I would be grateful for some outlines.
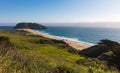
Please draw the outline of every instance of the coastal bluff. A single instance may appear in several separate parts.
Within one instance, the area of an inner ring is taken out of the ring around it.
[[[37,23],[29,23],[21,22],[23,23],[19,23],[13,28],[18,29],[23,29],[21,28],[30,29],[47,29],[47,27]]]

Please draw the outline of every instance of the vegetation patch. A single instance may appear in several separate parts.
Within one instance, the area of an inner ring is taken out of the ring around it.
[[[14,30],[6,31],[0,30],[0,67],[0,73],[118,73],[118,71],[115,67],[115,69],[109,69],[106,62],[95,59],[90,58],[79,55],[75,52],[74,48],[71,47],[67,44],[62,41],[48,39],[43,37],[37,36],[35,36],[30,33],[19,31]],[[72,52],[68,51],[71,50]],[[115,54],[114,58],[116,56]],[[41,42],[42,40],[42,44]]]

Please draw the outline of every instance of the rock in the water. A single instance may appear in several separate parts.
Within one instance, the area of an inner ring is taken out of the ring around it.
[[[15,27],[15,29],[19,29],[23,28],[30,29],[47,29],[47,27],[37,23],[18,23]]]

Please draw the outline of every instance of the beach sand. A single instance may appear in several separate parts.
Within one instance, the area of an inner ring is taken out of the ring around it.
[[[18,29],[16,30],[21,30],[32,33],[32,34],[40,36],[51,39],[60,40],[62,40],[68,44],[72,47],[76,49],[77,50],[82,50],[87,48],[91,46],[86,44],[76,42],[74,41],[63,39],[59,38],[49,35],[39,32],[36,31],[31,29]]]

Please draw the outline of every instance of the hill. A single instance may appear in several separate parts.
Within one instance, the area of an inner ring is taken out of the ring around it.
[[[53,40],[45,38],[40,36],[36,36],[30,33],[24,31],[12,30],[0,30],[0,43],[3,43],[1,44],[0,45],[0,73],[119,73],[117,69],[113,67],[108,67],[106,62],[100,60],[96,58],[90,58],[79,55],[74,48],[71,47],[67,44],[62,41]]]
[[[28,23],[22,22],[24,23],[19,23],[13,28],[18,29],[24,28],[31,29],[47,29],[47,27],[37,23]]]
[[[83,55],[88,57],[97,58],[101,60],[107,61],[109,65],[112,65],[116,67],[120,70],[120,43],[113,41],[105,39],[106,40],[101,40],[98,44],[89,48],[85,49],[81,51],[79,51],[79,54]]]

